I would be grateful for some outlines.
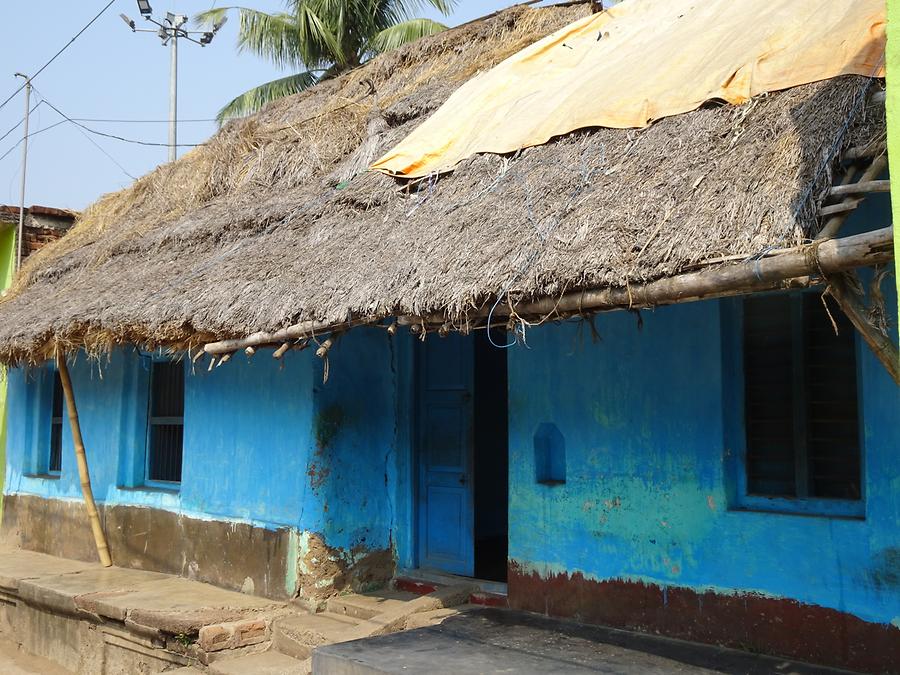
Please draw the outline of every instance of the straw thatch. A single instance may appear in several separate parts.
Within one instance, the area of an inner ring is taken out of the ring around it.
[[[364,170],[371,160],[400,140],[468,78],[590,10],[582,5],[536,9],[520,7],[389,53],[344,76],[277,103],[252,118],[227,125],[204,146],[90,206],[71,233],[30,260],[9,297],[0,307],[0,359],[7,362],[44,359],[58,345],[98,351],[122,342],[179,347],[281,327],[307,319],[338,321],[373,315],[442,313],[454,321],[502,294],[531,299],[581,288],[641,282],[676,274],[705,260],[799,243],[816,229],[816,211],[830,182],[836,151],[884,135],[884,119],[864,106],[867,78],[845,77],[764,96],[738,107],[711,104],[690,114],[661,120],[644,130],[587,129],[511,156],[477,156],[447,175],[410,184]]]

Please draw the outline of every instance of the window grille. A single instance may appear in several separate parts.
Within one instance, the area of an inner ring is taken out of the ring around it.
[[[153,482],[180,483],[182,468],[184,405],[184,364],[180,362],[157,361],[152,363],[150,407],[147,460],[147,480]]]
[[[50,447],[47,468],[49,474],[61,473],[62,449],[63,421],[63,410],[64,400],[61,380],[58,372],[54,372],[53,377],[52,407],[51,414]]]
[[[853,326],[839,310],[827,312],[818,293],[756,296],[743,300],[744,411],[746,438],[746,482],[748,494],[773,497],[861,500],[861,461],[855,340]],[[839,329],[836,335],[832,319]]]

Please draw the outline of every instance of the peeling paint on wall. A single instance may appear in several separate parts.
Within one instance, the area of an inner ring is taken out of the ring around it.
[[[552,571],[543,564],[519,564],[513,560],[509,570],[509,599],[511,607],[554,616],[573,617],[578,620],[667,635],[682,639],[719,644],[746,650],[773,653],[805,661],[839,666],[872,673],[892,672],[900,660],[900,630],[895,626],[863,621],[844,612],[750,591],[721,591],[660,584],[647,580],[615,579],[597,580],[578,572]]]
[[[360,544],[350,549],[328,546],[323,537],[317,533],[301,532],[298,539],[298,577],[297,598],[312,610],[317,609],[328,598],[346,591],[362,592],[385,585],[393,575],[394,567],[392,551],[386,549],[372,550]]]
[[[865,346],[859,348],[860,387],[865,434],[866,518],[838,518],[743,511],[729,508],[729,481],[726,475],[723,355],[718,302],[706,301],[647,312],[640,332],[626,313],[610,313],[594,318],[605,339],[596,344],[576,340],[578,328],[572,323],[529,330],[529,349],[510,349],[510,557],[517,580],[510,579],[510,604],[532,610],[606,621],[603,608],[613,604],[625,620],[632,610],[650,631],[676,629],[664,612],[643,613],[644,592],[612,593],[615,588],[652,588],[661,609],[681,597],[697,612],[709,602],[728,608],[727,598],[744,598],[761,613],[779,606],[803,607],[837,625],[877,626],[857,633],[858,639],[873,639],[872,649],[886,650],[886,640],[900,641],[897,631],[884,633],[900,607],[897,531],[900,515],[900,422],[900,392]],[[532,435],[541,420],[553,420],[566,439],[567,484],[553,487],[535,483]],[[582,604],[595,587],[607,589]],[[750,627],[756,619],[743,614]]]

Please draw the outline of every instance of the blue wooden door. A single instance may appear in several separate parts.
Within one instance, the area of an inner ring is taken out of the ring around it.
[[[418,388],[417,427],[419,477],[418,504],[418,554],[420,567],[432,567],[456,574],[472,576],[474,572],[474,532],[472,466],[473,444],[473,341],[468,337],[452,334],[444,338],[431,337],[424,343],[419,343],[417,358]]]

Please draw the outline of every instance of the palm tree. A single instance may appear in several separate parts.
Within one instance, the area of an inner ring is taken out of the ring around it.
[[[458,0],[286,0],[289,11],[271,14],[244,7],[227,7],[212,9],[198,15],[195,20],[203,26],[219,22],[229,10],[237,10],[240,14],[238,51],[249,51],[272,62],[278,67],[295,69],[300,72],[258,86],[240,95],[222,108],[217,117],[220,123],[228,119],[252,114],[271,101],[303,90],[326,78],[333,77],[359,65],[374,55],[443,30],[447,27],[433,20],[415,17],[414,12],[427,4],[447,16]]]

